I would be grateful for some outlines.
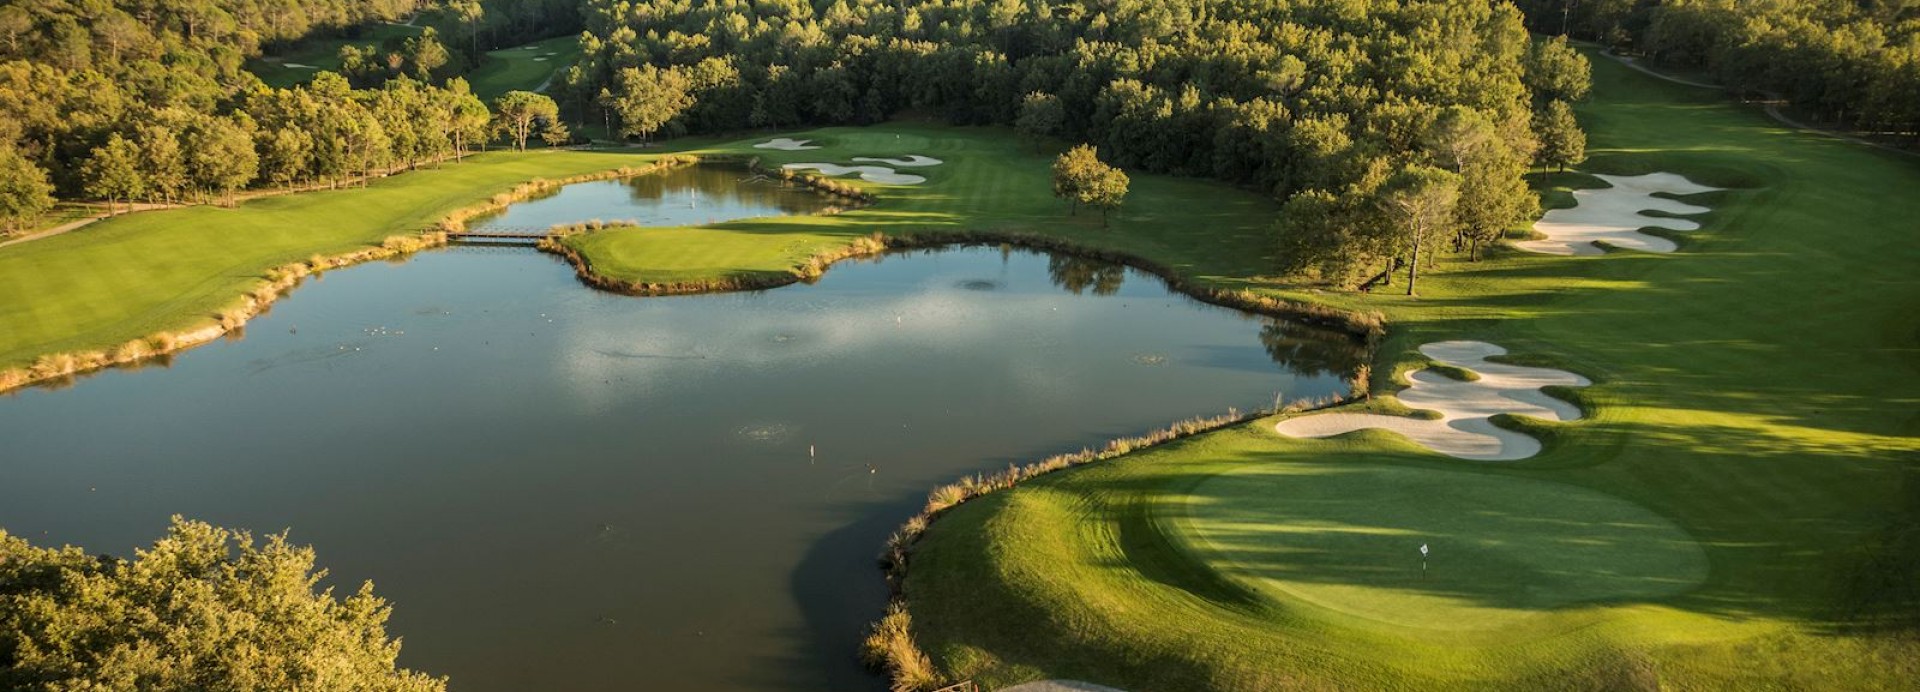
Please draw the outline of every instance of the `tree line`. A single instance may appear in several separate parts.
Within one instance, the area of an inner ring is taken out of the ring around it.
[[[336,31],[350,23],[398,20],[419,7],[417,0],[344,3],[317,0],[260,4],[235,0],[117,1],[104,7],[52,0],[26,0],[0,8],[0,226],[12,228],[47,211],[57,198],[105,200],[111,210],[132,202],[232,201],[239,190],[257,186],[335,185],[463,155],[505,132],[521,147],[533,130],[551,143],[569,139],[548,96],[518,92],[498,100],[513,112],[496,115],[458,78],[446,78],[431,59],[416,71],[382,75],[357,89],[349,77],[322,71],[309,83],[286,89],[268,87],[241,66],[267,43],[290,41],[306,33]],[[430,32],[411,45],[416,56],[447,52]]]
[[[1703,70],[1737,93],[1760,96],[1776,94],[1825,122],[1871,131],[1912,145],[1920,143],[1920,4],[1905,0],[1586,0],[1517,0],[1535,31],[1570,34],[1606,43],[1615,49],[1638,52],[1657,65]]]
[[[956,123],[1014,125],[1034,139],[1092,143],[1111,165],[1154,172],[1213,177],[1290,200],[1306,196],[1367,217],[1385,216],[1373,201],[1383,181],[1407,166],[1440,165],[1461,178],[1474,228],[1505,228],[1522,222],[1535,205],[1521,178],[1537,154],[1578,160],[1577,129],[1566,103],[1585,95],[1586,62],[1563,44],[1534,48],[1513,5],[1472,0],[1413,0],[1395,4],[1225,0],[931,0],[803,2],[799,0],[589,0],[584,10],[583,60],[556,80],[555,95],[567,116],[636,137],[760,127],[879,122],[905,112],[935,115]],[[1307,226],[1285,226],[1287,268],[1347,283],[1386,250],[1340,223],[1314,225],[1314,242],[1295,242]],[[1428,141],[1443,126],[1469,137],[1446,162],[1429,151]]]

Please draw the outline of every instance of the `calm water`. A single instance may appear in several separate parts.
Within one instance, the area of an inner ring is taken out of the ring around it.
[[[729,166],[705,165],[677,168],[663,173],[618,180],[597,181],[564,186],[536,199],[512,205],[501,214],[476,220],[471,225],[475,231],[501,227],[543,229],[558,225],[594,220],[635,222],[647,226],[701,225],[745,218],[816,213],[830,205],[825,198],[804,188],[783,185],[780,181]]]
[[[235,339],[183,353],[170,366],[104,373],[62,390],[29,390],[0,398],[0,526],[43,544],[70,543],[124,555],[156,538],[172,513],[266,533],[290,528],[295,542],[313,544],[338,585],[371,579],[396,608],[390,631],[406,638],[402,664],[452,678],[456,690],[593,689],[881,689],[855,661],[855,645],[886,593],[872,559],[884,538],[938,483],[1200,415],[1335,391],[1357,356],[1340,338],[1197,303],[1171,293],[1156,279],[1109,265],[977,247],[839,265],[819,283],[757,293],[663,298],[627,298],[582,288],[563,264],[529,250],[458,248],[338,271],[299,289]]]

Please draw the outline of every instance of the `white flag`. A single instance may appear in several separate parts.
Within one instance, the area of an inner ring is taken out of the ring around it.
[[[1423,557],[1427,557],[1429,553],[1429,549],[1427,544],[1423,543],[1421,547],[1420,546],[1420,551]]]

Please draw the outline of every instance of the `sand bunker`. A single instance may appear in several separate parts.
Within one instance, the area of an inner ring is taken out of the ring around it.
[[[292,69],[315,70],[319,69],[315,66],[297,63],[288,62],[286,63],[282,63],[284,67]]]
[[[1576,406],[1543,393],[1540,388],[1553,385],[1584,387],[1592,383],[1582,376],[1561,370],[1492,363],[1484,359],[1506,353],[1505,349],[1490,343],[1474,341],[1447,341],[1422,345],[1421,352],[1439,362],[1478,373],[1480,379],[1466,383],[1424,368],[1408,375],[1411,385],[1397,396],[1408,407],[1441,413],[1439,420],[1373,414],[1333,413],[1296,417],[1276,424],[1277,432],[1296,437],[1326,437],[1369,428],[1391,430],[1444,455],[1477,460],[1512,460],[1534,456],[1541,448],[1539,441],[1527,435],[1492,425],[1491,415],[1506,413],[1560,421],[1577,420],[1581,414]]]
[[[845,166],[829,163],[809,163],[787,163],[784,168],[792,170],[816,170],[827,176],[839,176],[857,172],[861,179],[875,183],[901,185],[913,185],[925,182],[925,177],[915,175],[898,173],[891,168],[879,166]]]
[[[918,155],[910,155],[903,158],[857,157],[852,158],[852,161],[859,162],[882,163],[897,167],[920,167],[940,165],[943,161],[935,158]]]
[[[801,140],[786,138],[773,138],[775,139],[753,145],[755,148],[790,151],[812,150],[821,148],[820,146],[810,144],[811,140]]]
[[[1534,226],[1548,239],[1517,242],[1515,246],[1526,251],[1562,255],[1595,255],[1604,252],[1593,243],[1600,240],[1613,247],[1665,253],[1676,251],[1677,245],[1670,240],[1640,232],[1641,228],[1656,227],[1679,231],[1698,230],[1699,224],[1690,220],[1644,215],[1643,211],[1657,211],[1670,214],[1700,214],[1711,209],[1652,195],[1659,193],[1686,195],[1722,189],[1696,184],[1679,175],[1668,173],[1654,173],[1640,176],[1595,176],[1611,184],[1610,188],[1573,191],[1576,207],[1548,211]]]

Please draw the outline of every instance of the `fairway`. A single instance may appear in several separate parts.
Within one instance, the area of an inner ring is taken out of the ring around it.
[[[1701,549],[1673,523],[1628,501],[1575,486],[1517,478],[1380,465],[1278,464],[1246,466],[1206,479],[1193,488],[1174,533],[1188,549],[1228,578],[1279,598],[1294,598],[1383,625],[1438,630],[1473,630],[1508,626],[1548,609],[1589,602],[1625,602],[1671,596],[1703,581],[1708,565]],[[1431,559],[1421,559],[1418,547],[1431,546]]]
[[[484,101],[490,102],[501,95],[516,90],[543,92],[548,90],[550,79],[577,61],[581,53],[578,36],[568,35],[488,52],[481,64],[466,76],[474,93]]]
[[[1313,440],[1278,435],[1271,418],[1051,475],[942,513],[915,545],[903,589],[918,641],[948,678],[994,686],[1048,678],[1082,679],[1132,689],[1623,689],[1656,685],[1687,689],[1906,689],[1920,672],[1915,644],[1855,623],[1862,614],[1907,617],[1899,586],[1915,558],[1904,537],[1920,518],[1920,402],[1912,308],[1920,299],[1911,232],[1920,212],[1920,169],[1905,157],[1788,129],[1716,92],[1667,83],[1596,58],[1593,99],[1579,107],[1592,153],[1582,173],[1537,176],[1545,207],[1570,207],[1573,189],[1606,188],[1597,177],[1669,173],[1718,190],[1685,196],[1698,230],[1659,233],[1676,251],[1552,256],[1499,247],[1479,263],[1450,255],[1422,274],[1421,296],[1300,291],[1240,273],[1237,278],[1281,296],[1385,313],[1392,327],[1375,361],[1375,402],[1347,410],[1394,413],[1383,395],[1432,362],[1420,344],[1471,339],[1504,346],[1517,364],[1568,371],[1593,383],[1563,395],[1589,415],[1568,422],[1519,417],[1501,422],[1542,441],[1538,456],[1495,464],[1450,458],[1378,429]],[[1406,586],[1423,535],[1434,545],[1434,588]]]

